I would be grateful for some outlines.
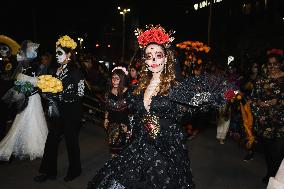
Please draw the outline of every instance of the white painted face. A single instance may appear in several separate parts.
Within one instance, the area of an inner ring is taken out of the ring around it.
[[[57,61],[59,64],[63,64],[66,59],[67,59],[67,55],[65,51],[60,47],[57,47],[56,50],[56,57]]]
[[[0,54],[3,58],[4,57],[8,56],[10,49],[7,45],[0,45]]]
[[[21,50],[19,50],[16,56],[17,61],[20,62],[26,60],[26,58],[25,53]]]
[[[154,44],[150,44],[145,50],[145,57],[146,61],[145,61],[149,70],[154,73],[157,73],[162,72],[166,61],[166,57],[163,49],[161,46]]]

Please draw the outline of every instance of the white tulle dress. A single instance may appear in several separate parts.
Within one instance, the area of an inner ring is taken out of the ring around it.
[[[269,183],[268,184],[267,189],[284,189],[284,159],[283,159],[281,164],[275,177],[270,177]]]
[[[4,160],[8,161],[13,154],[16,158],[24,159],[22,158],[28,158],[31,160],[43,157],[44,148],[48,132],[47,125],[44,113],[41,102],[41,96],[37,93],[29,97],[28,105],[21,113],[17,114],[13,123],[9,131],[5,137],[0,143],[0,160]],[[34,85],[36,85],[37,79],[33,77],[22,74],[18,74],[20,75],[16,78],[19,80],[29,81]]]

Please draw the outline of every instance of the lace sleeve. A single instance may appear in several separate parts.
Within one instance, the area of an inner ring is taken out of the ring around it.
[[[212,106],[217,107],[222,107],[226,102],[232,98],[231,92],[235,93],[234,92],[234,88],[231,83],[230,85],[225,78],[207,74],[204,74],[198,77],[191,77],[187,78],[176,86],[172,88],[169,96],[172,101],[176,102],[190,106],[202,108]]]
[[[32,77],[21,73],[19,74],[18,74],[16,79],[19,80],[23,81],[27,81],[31,83],[32,85],[36,86],[38,81],[38,78],[36,77]]]

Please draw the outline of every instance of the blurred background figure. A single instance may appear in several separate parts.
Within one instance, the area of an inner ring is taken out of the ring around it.
[[[55,73],[55,69],[52,69],[52,57],[51,53],[47,52],[46,52],[44,53],[40,56],[40,58],[39,65],[37,70],[37,74],[38,76],[42,75],[46,75],[51,74],[51,75]]]
[[[224,144],[227,134],[229,128],[230,122],[231,113],[229,104],[226,104],[224,107],[220,108],[217,114],[217,135],[216,137],[218,141],[219,139],[220,144]]]
[[[128,127],[129,123],[128,119],[128,110],[126,101],[127,91],[127,87],[126,83],[128,74],[126,68],[122,69],[122,67],[117,67],[113,69],[111,77],[111,82],[108,90],[105,96],[106,111],[105,113],[104,126],[107,131],[108,135],[108,140],[110,151],[111,157],[113,157],[120,153],[123,148],[126,144]]]

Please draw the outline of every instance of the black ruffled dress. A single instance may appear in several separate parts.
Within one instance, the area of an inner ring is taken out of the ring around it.
[[[96,188],[103,189],[146,189],[156,189],[191,189],[195,188],[191,172],[190,163],[188,156],[188,152],[185,146],[185,136],[179,123],[181,117],[190,113],[192,109],[196,109],[196,107],[205,108],[209,105],[219,106],[225,103],[224,93],[229,87],[225,80],[205,74],[197,78],[188,78],[176,86],[172,87],[168,96],[157,95],[153,97],[150,106],[150,111],[147,113],[143,102],[144,92],[139,95],[134,95],[130,92],[128,98],[129,108],[134,111],[133,118],[133,134],[131,143],[116,157],[110,160],[98,171],[93,179],[88,184],[88,189],[92,189]]]

